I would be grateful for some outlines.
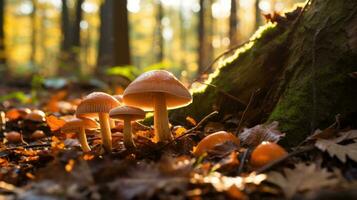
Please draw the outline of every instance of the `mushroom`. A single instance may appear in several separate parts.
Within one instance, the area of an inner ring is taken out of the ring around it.
[[[82,119],[77,118],[73,118],[73,119],[68,120],[65,125],[61,128],[62,133],[77,132],[79,141],[81,145],[82,150],[85,152],[89,152],[91,151],[90,147],[87,142],[86,134],[85,133],[85,129],[94,129],[99,127],[98,123],[91,119],[85,118],[80,118]]]
[[[35,122],[44,122],[45,120],[46,115],[45,114],[43,111],[39,110],[33,110],[33,111],[25,116],[25,119],[28,120]]]
[[[250,162],[251,165],[256,168],[262,167],[269,163],[279,159],[288,154],[284,148],[283,148],[279,145],[275,143],[264,141],[254,149],[251,155]]]
[[[187,88],[170,72],[163,70],[152,70],[144,73],[135,79],[125,90],[123,96],[123,102],[127,105],[141,108],[147,111],[154,111],[154,122],[155,136],[158,141],[163,142],[173,139],[169,129],[168,113],[167,109],[173,109],[185,106],[191,103],[192,97]]]
[[[114,108],[121,104],[112,96],[102,92],[93,92],[83,99],[77,108],[76,112],[76,116],[80,118],[85,117],[85,118],[89,117],[93,117],[98,114],[101,132],[102,142],[103,147],[107,152],[111,152],[112,144],[112,140],[110,127],[109,120],[109,111]]]
[[[231,142],[238,147],[240,146],[240,142],[239,138],[238,138],[231,133],[224,131],[218,131],[207,136],[200,141],[194,150],[193,153],[197,157],[202,155],[208,151],[214,149],[215,146],[226,143],[227,142]]]
[[[109,113],[110,117],[113,118],[122,119],[124,122],[124,127],[123,131],[124,137],[124,144],[127,149],[131,149],[135,148],[135,145],[133,141],[132,134],[132,130],[131,121],[134,121],[140,119],[144,119],[145,117],[145,113],[142,109],[129,106],[121,106],[111,110]]]

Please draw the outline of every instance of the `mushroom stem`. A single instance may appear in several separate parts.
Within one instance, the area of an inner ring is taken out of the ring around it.
[[[133,140],[132,133],[132,129],[131,120],[127,118],[124,118],[124,127],[123,131],[124,139],[124,144],[127,150],[128,149],[133,149],[135,148],[135,144]]]
[[[115,120],[113,119],[109,119],[110,127],[110,128],[114,128],[115,126]]]
[[[81,147],[83,151],[84,152],[86,153],[91,151],[91,149],[89,145],[88,144],[85,132],[85,128],[84,127],[80,127],[79,133],[78,134],[78,138],[79,142],[81,145]]]
[[[165,94],[163,93],[157,93],[154,97],[154,122],[155,136],[158,142],[163,142],[172,140],[172,138],[169,127],[168,114],[166,104]]]
[[[107,113],[98,113],[99,117],[100,127],[101,128],[102,144],[106,152],[110,153],[112,148],[112,139],[110,126],[109,121],[109,114]]]

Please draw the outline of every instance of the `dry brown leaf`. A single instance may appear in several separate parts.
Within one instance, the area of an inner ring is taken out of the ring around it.
[[[56,131],[60,129],[66,122],[64,120],[60,119],[55,116],[51,115],[51,116],[46,117],[46,122],[49,127],[50,127],[51,131]]]
[[[303,192],[320,189],[321,188],[330,186],[335,185],[340,181],[340,177],[335,173],[327,171],[327,169],[322,169],[314,164],[306,165],[303,163],[296,164],[294,169],[286,168],[284,170],[284,174],[277,172],[273,172],[267,173],[268,177],[266,181],[274,184],[280,187],[287,198],[292,198],[295,194],[299,192]]]
[[[257,125],[252,128],[248,129],[244,129],[244,130],[239,136],[240,139],[242,144],[245,145],[249,146],[253,146],[253,147],[258,145],[264,141],[274,142],[274,143],[278,142],[281,138],[285,136],[285,133],[281,133],[278,129],[277,130],[279,123],[275,121],[270,124],[264,125]]]
[[[191,125],[196,126],[197,124],[196,120],[189,116],[186,117],[186,121],[188,121]]]
[[[315,146],[320,150],[328,152],[328,153],[331,157],[336,156],[341,162],[345,163],[348,157],[353,160],[357,162],[357,140],[356,142],[357,136],[357,130],[349,130],[351,131],[343,132],[339,133],[340,136],[336,138],[327,140],[328,139],[319,139],[315,142]],[[354,140],[354,143],[352,143],[345,145],[337,144],[339,143],[347,140]]]
[[[341,162],[345,163],[348,157],[356,162],[357,162],[357,142],[345,145],[343,145],[337,144],[332,141],[323,139],[319,139],[315,144],[316,147],[323,151],[327,151],[328,153],[331,157],[336,156]]]

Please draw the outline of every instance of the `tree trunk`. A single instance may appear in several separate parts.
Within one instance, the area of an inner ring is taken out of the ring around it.
[[[73,24],[73,35],[72,48],[76,48],[73,50],[79,54],[79,52],[78,52],[81,45],[80,36],[81,31],[80,28],[80,23],[82,20],[82,5],[84,1],[85,0],[77,0],[77,2],[75,11],[75,20]]]
[[[36,59],[37,45],[36,41],[37,31],[36,14],[37,10],[37,0],[32,0],[33,10],[31,14],[31,18],[32,34],[31,43],[32,49],[30,57],[31,63],[34,65],[36,65]]]
[[[130,53],[129,38],[129,28],[128,19],[127,2],[126,0],[114,0],[113,3],[113,33],[114,31],[113,39],[114,39],[113,43],[114,47],[113,46],[114,61],[114,65],[118,66],[123,65],[130,65],[131,63]]]
[[[231,47],[236,45],[237,41],[237,27],[238,23],[237,16],[237,0],[231,0],[231,7],[229,21],[229,33],[230,45]]]
[[[61,49],[64,53],[68,53],[70,51],[71,47],[71,33],[69,16],[69,12],[67,2],[67,0],[62,0],[62,6],[61,23],[62,37],[62,42]]]
[[[5,1],[6,0],[0,0],[0,68],[6,70],[4,65],[6,64],[5,44],[4,24]]]
[[[113,64],[113,53],[112,55],[113,48],[112,44],[113,36],[113,28],[111,24],[112,20],[112,0],[105,0],[101,6],[100,9],[100,34],[98,51],[97,68],[96,67],[97,72],[101,73],[103,72],[102,68],[105,67],[112,66]]]
[[[154,36],[156,38],[155,42],[156,56],[155,55],[157,64],[158,63],[163,61],[164,57],[164,41],[162,33],[163,33],[162,19],[164,14],[162,4],[160,1],[157,1],[156,27],[156,30]]]
[[[350,77],[349,73],[357,71],[357,0],[313,0],[301,15],[296,11],[287,15],[287,18],[278,18],[277,26],[267,25],[265,31],[257,38],[228,54],[218,62],[218,69],[206,82],[214,86],[207,86],[204,90],[193,94],[194,99],[192,104],[185,108],[171,112],[171,119],[176,120],[181,119],[189,115],[194,117],[198,120],[213,110],[219,110],[221,117],[232,115],[240,119],[245,112],[242,123],[246,126],[252,126],[262,122],[279,121],[281,130],[288,134],[282,143],[291,146],[300,142],[315,129],[324,128],[335,120],[335,114],[357,113],[357,80]]]
[[[259,6],[259,4],[260,0],[256,0],[255,3],[255,29],[259,29],[258,28],[261,24],[261,17],[262,19],[261,12]]]
[[[198,40],[199,44],[198,49],[198,75],[201,75],[205,70],[208,65],[211,61],[211,57],[213,50],[211,47],[211,35],[212,21],[210,9],[210,5],[211,1],[209,0],[201,0],[199,1],[200,9],[198,19]]]

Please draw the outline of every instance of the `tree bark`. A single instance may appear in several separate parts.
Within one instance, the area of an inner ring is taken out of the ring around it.
[[[277,26],[266,26],[266,30],[257,38],[224,56],[218,63],[218,70],[211,75],[207,83],[214,86],[208,86],[202,91],[193,93],[194,100],[192,104],[182,109],[173,111],[170,116],[175,121],[191,115],[198,120],[214,110],[219,110],[221,118],[228,115],[232,115],[239,119],[243,118],[242,125],[251,126],[264,122],[279,121],[281,130],[288,134],[282,143],[289,146],[296,145],[317,128],[325,128],[334,121],[337,114],[357,113],[357,80],[350,77],[349,73],[357,71],[357,1],[351,0],[342,1],[336,0],[312,0],[311,5],[307,6],[305,11],[300,15],[297,11],[287,14],[286,18],[278,18]]]
[[[164,13],[162,5],[163,4],[159,1],[157,1],[156,27],[156,29],[154,37],[156,38],[155,42],[156,56],[156,62],[158,63],[163,61],[164,57],[164,44],[163,31],[162,20]]]
[[[261,12],[259,6],[260,0],[256,0],[255,3],[255,30],[258,29],[258,28],[261,24],[261,17],[262,19]]]
[[[30,57],[31,62],[35,65],[36,63],[36,59],[37,45],[36,41],[37,31],[36,14],[37,10],[37,0],[32,0],[33,10],[31,14],[32,32],[32,36],[31,43],[32,49]]]
[[[65,52],[66,52],[70,51],[71,47],[71,32],[70,27],[69,12],[67,2],[67,0],[62,0],[62,4],[61,23],[62,37],[62,41],[61,50]]]
[[[229,33],[230,45],[231,47],[236,45],[237,41],[237,28],[238,24],[237,13],[237,0],[231,0],[231,5],[229,21]]]
[[[213,51],[211,43],[211,39],[212,17],[210,10],[210,5],[211,1],[209,0],[201,0],[199,1],[200,9],[198,19],[198,43],[199,41],[198,48],[198,75],[201,75],[205,70],[208,65],[211,61],[211,56]]]
[[[105,0],[101,6],[100,9],[100,34],[98,51],[97,68],[97,72],[102,73],[103,70],[100,70],[104,67],[112,66],[113,64],[113,53],[112,55],[113,48],[112,44],[113,40],[113,28],[111,24],[112,20],[112,14],[113,16],[112,9],[112,0]]]
[[[127,2],[126,0],[114,0],[113,3],[113,33],[114,31],[113,39],[113,43],[114,65],[118,66],[123,65],[130,65],[131,63],[130,53],[129,38],[129,28],[128,19]]]
[[[5,37],[4,28],[4,24],[5,0],[0,0],[0,64],[1,68],[4,68],[4,70],[7,70],[3,66],[6,64],[5,46]]]

